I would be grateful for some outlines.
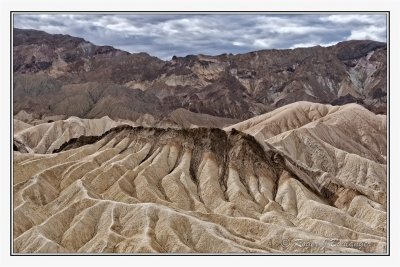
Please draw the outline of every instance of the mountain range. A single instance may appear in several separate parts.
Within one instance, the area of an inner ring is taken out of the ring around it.
[[[359,103],[375,113],[386,114],[387,89],[386,72],[386,44],[373,41],[345,41],[329,47],[320,46],[287,50],[264,50],[235,55],[225,54],[216,56],[200,55],[189,55],[185,57],[173,57],[167,62],[144,53],[131,54],[108,46],[96,46],[83,39],[59,34],[54,35],[34,30],[14,29],[13,36],[14,102],[14,114],[23,111],[41,116],[60,115],[75,116],[85,118],[100,118],[106,115],[113,119],[126,119],[135,120],[144,115],[149,115],[159,122],[176,109],[183,108],[197,113],[242,120],[271,111],[276,108],[298,101],[306,101],[337,105],[349,103]]]

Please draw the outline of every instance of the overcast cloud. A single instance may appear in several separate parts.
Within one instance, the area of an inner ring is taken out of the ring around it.
[[[202,54],[215,55],[225,53],[242,53],[257,50],[274,48],[278,49],[315,46],[315,45],[328,46],[344,40],[359,39],[366,39],[386,42],[386,16],[382,14],[376,15],[357,15],[344,13],[339,15],[293,15],[260,15],[256,14],[242,15],[225,15],[221,14],[203,15],[184,14],[174,15],[152,15],[148,14],[140,15],[119,14],[115,15],[96,14],[84,15],[60,14],[24,15],[20,14],[14,15],[14,27],[19,28],[43,30],[49,33],[58,33],[81,37],[97,45],[110,45],[133,53],[138,52],[145,52],[163,59],[170,59],[173,55],[182,56],[190,54]]]

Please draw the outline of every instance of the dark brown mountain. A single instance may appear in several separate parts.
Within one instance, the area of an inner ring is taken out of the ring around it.
[[[35,73],[44,70],[54,69],[55,66],[59,65],[60,71],[69,72],[77,72],[88,58],[108,58],[120,55],[128,55],[128,52],[122,51],[109,46],[97,46],[80,38],[59,34],[49,34],[43,31],[31,30],[14,29],[13,34],[13,65],[14,72],[23,73]]]
[[[146,113],[161,119],[180,107],[194,112],[229,118],[244,119],[261,114],[281,106],[301,100],[338,105],[353,102],[358,103],[377,113],[386,113],[386,72],[386,43],[371,41],[345,41],[329,47],[300,48],[289,50],[265,50],[236,55],[226,54],[217,56],[191,55],[184,57],[174,57],[169,61],[164,61],[144,53],[132,54],[106,46],[96,46],[82,39],[65,35],[53,35],[39,31],[14,29],[13,45],[14,65],[14,112],[24,111],[44,115],[56,115],[63,114],[92,118],[107,115],[113,118],[124,118],[131,119]]]

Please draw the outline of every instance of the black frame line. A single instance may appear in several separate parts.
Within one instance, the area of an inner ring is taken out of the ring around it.
[[[10,223],[10,256],[282,256],[362,256],[373,256],[377,257],[390,256],[390,162],[390,23],[390,11],[386,10],[368,11],[254,11],[193,11],[123,11],[119,10],[111,11],[25,11],[20,10],[18,11],[10,11],[10,142]],[[302,14],[306,15],[313,14],[385,14],[387,23],[386,27],[387,61],[387,93],[389,97],[389,101],[387,100],[387,172],[387,229],[386,254],[382,253],[345,253],[341,254],[337,253],[270,253],[14,253],[13,250],[13,162],[13,102],[13,24],[14,14],[55,14],[59,13],[66,14],[108,14],[112,15],[117,14],[141,14],[145,15],[158,14],[183,14],[191,15],[202,14],[219,14],[223,15],[236,14],[246,15],[265,14]]]

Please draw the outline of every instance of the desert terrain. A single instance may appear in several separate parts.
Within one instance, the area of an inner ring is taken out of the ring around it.
[[[13,253],[386,253],[387,231],[387,174],[386,43],[371,41],[345,41],[332,46],[275,50],[264,50],[241,54],[225,54],[217,56],[191,55],[164,61],[144,53],[133,54],[107,46],[97,46],[80,38],[31,30],[14,29],[13,140]]]

